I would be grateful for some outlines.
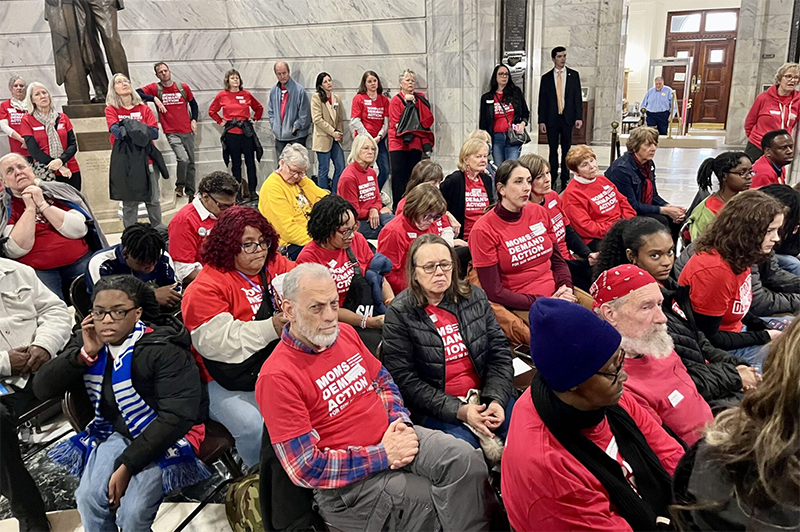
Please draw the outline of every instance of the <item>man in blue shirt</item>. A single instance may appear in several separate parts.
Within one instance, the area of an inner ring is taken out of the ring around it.
[[[664,81],[662,77],[656,77],[654,83],[654,87],[649,89],[640,105],[647,110],[647,125],[652,126],[657,128],[660,135],[665,135],[668,131],[668,124],[671,117],[675,116],[676,112],[672,105],[673,91],[670,87],[664,85]]]

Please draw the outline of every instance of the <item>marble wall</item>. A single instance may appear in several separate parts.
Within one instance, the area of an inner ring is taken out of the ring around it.
[[[365,69],[376,70],[394,95],[399,88],[398,75],[405,67],[414,70],[421,90],[427,93],[434,108],[436,142],[435,153],[446,169],[454,169],[459,148],[467,133],[478,126],[478,100],[487,85],[497,54],[494,20],[498,0],[405,0],[401,2],[294,0],[127,0],[119,16],[120,34],[129,59],[132,81],[138,86],[155,81],[152,64],[160,59],[169,63],[174,79],[186,82],[194,90],[201,112],[197,142],[200,175],[223,168],[219,146],[220,129],[207,115],[208,106],[222,86],[223,73],[232,67],[240,70],[245,87],[263,104],[276,81],[271,67],[278,58],[289,62],[293,77],[312,93],[316,74],[325,69],[334,79],[334,90],[341,96],[349,115],[350,104]],[[0,77],[4,80],[16,73],[28,81],[39,80],[49,87],[59,105],[65,102],[64,91],[55,84],[49,27],[43,18],[43,0],[3,0],[0,4]],[[258,169],[262,181],[276,164],[273,137],[266,120],[257,126],[266,153]],[[169,162],[175,164],[173,154],[163,139],[158,143]],[[8,150],[6,139],[0,139],[0,155]],[[5,98],[4,84],[0,92]]]

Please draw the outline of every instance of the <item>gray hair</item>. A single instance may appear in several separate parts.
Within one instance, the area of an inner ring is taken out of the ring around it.
[[[619,312],[623,306],[627,304],[630,298],[630,293],[618,298],[603,304],[611,308],[614,312]],[[602,305],[598,306],[600,307],[595,308],[595,312],[600,318],[605,320],[601,312]]]
[[[309,168],[310,164],[307,148],[299,143],[291,143],[286,146],[281,153],[280,160],[293,165],[307,169]]]
[[[0,168],[9,160],[15,158],[22,160],[26,165],[30,166],[30,164],[26,158],[22,155],[14,152],[12,152],[0,157]]]
[[[359,153],[364,144],[371,144],[375,148],[377,156],[378,148],[377,144],[370,134],[365,135],[360,135],[356,136],[352,143],[350,153],[347,160],[348,163],[352,163],[356,161]]]
[[[290,271],[286,273],[282,284],[284,300],[296,302],[300,292],[302,281],[306,279],[332,279],[331,273],[327,267],[321,264],[315,263],[303,263],[296,266]]]
[[[52,96],[49,91],[42,83],[37,82],[33,82],[28,85],[25,100],[26,106],[28,113],[32,115],[37,108],[36,107],[32,100],[32,95],[33,91],[37,88],[42,88],[50,94],[51,100],[51,108],[53,108]]]
[[[654,82],[655,81],[661,80],[663,83],[664,79],[662,76],[658,76],[654,78]]]
[[[405,77],[409,74],[413,76],[416,81],[416,75],[414,71],[409,69],[404,69],[400,75],[398,81],[402,82]]]
[[[20,76],[16,75],[12,75],[9,81],[8,86],[8,87],[10,91],[13,87],[14,83],[18,80],[22,80],[24,82],[25,80]]]
[[[131,84],[132,92],[132,105],[142,104],[143,101],[137,91],[133,90],[133,86],[130,79],[122,73],[116,73],[111,77],[106,98],[106,105],[114,107],[122,107],[123,103],[121,98],[114,89],[115,81],[118,77],[123,77]]]

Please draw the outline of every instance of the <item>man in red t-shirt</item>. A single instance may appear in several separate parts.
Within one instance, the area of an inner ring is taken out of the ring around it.
[[[327,268],[319,264],[301,264],[285,276],[283,283],[283,311],[289,322],[283,331],[281,341],[262,367],[256,386],[256,399],[267,427],[269,438],[286,473],[295,485],[312,489],[324,521],[341,530],[391,529],[396,530],[475,530],[488,528],[492,494],[488,484],[488,473],[481,451],[443,433],[412,425],[398,390],[387,370],[370,354],[352,327],[338,322],[339,294]]]
[[[190,204],[195,194],[195,152],[194,145],[199,111],[197,103],[189,86],[184,83],[177,83],[172,80],[169,68],[165,62],[159,62],[154,65],[155,73],[159,80],[136,90],[145,102],[155,102],[162,128],[172,149],[176,156],[177,163],[175,197],[181,197],[187,193]]]

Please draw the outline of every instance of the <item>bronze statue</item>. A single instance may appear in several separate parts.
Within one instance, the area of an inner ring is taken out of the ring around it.
[[[54,55],[57,83],[65,87],[69,104],[87,104],[91,102],[104,102],[109,80],[105,67],[103,52],[104,47],[112,73],[122,73],[129,77],[127,58],[119,37],[117,22],[117,11],[124,8],[123,0],[45,0],[45,18],[50,26]],[[96,97],[90,100],[87,74],[91,77]]]

